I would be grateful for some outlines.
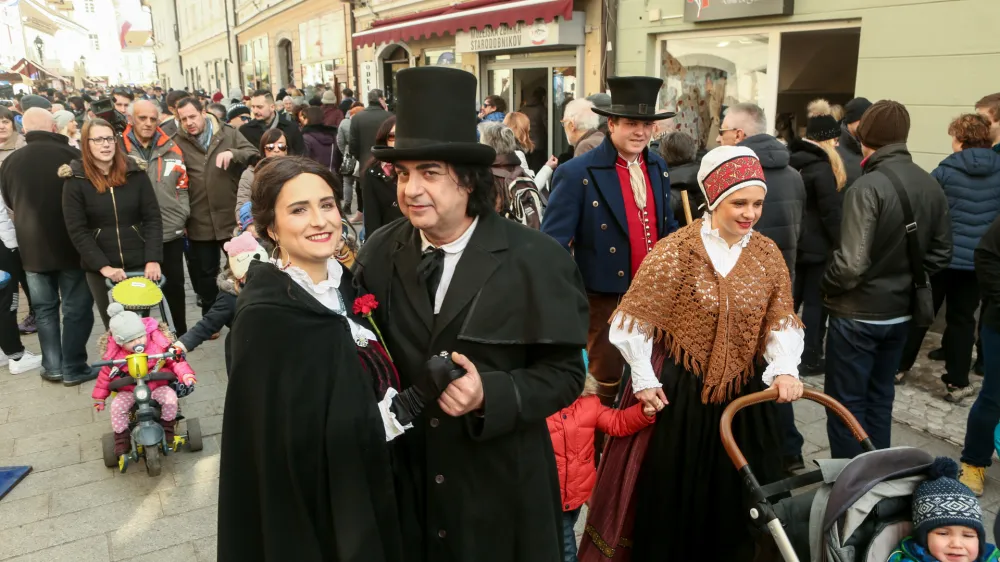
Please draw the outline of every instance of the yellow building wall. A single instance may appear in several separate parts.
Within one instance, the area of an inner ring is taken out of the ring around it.
[[[659,75],[655,65],[656,35],[670,32],[776,26],[802,23],[858,20],[862,27],[855,94],[872,100],[891,99],[906,104],[911,116],[909,147],[916,161],[926,169],[933,169],[950,151],[950,139],[947,134],[947,125],[956,115],[973,110],[973,104],[984,95],[1000,91],[1000,40],[996,29],[1000,17],[1000,0],[796,0],[794,16],[762,18],[695,24],[682,21],[685,0],[620,0],[618,42],[615,57],[619,74]],[[660,10],[661,20],[650,21],[650,10]]]
[[[351,16],[350,5],[337,3],[326,0],[306,0],[288,9],[277,13],[246,29],[238,34],[237,41],[240,47],[266,34],[268,38],[269,62],[272,87],[275,91],[283,85],[279,74],[280,68],[277,45],[279,41],[286,38],[291,40],[294,78],[295,84],[301,88],[305,86],[303,83],[299,25],[319,17],[323,14],[335,10],[343,10],[345,26],[344,31],[344,59],[348,69],[348,83],[355,83],[353,66],[350,62],[351,48],[348,23]],[[242,85],[242,65],[244,61],[240,61],[241,81]]]

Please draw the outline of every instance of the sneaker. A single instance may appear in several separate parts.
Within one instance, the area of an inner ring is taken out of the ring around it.
[[[945,396],[945,400],[952,403],[960,404],[962,400],[967,397],[973,396],[975,392],[971,385],[964,387],[958,387],[950,385],[946,385],[947,389],[947,395]]]
[[[11,374],[15,375],[24,373],[40,367],[42,363],[42,356],[33,354],[31,351],[25,350],[21,358],[16,360],[12,359],[9,360],[9,367]]]
[[[943,348],[937,348],[927,353],[927,358],[934,361],[945,361],[945,353]]]
[[[37,333],[36,318],[34,313],[29,313],[29,314],[24,320],[24,321],[18,324],[18,328],[21,334],[26,335]]]
[[[975,466],[962,462],[959,478],[959,482],[965,485],[978,497],[983,496],[985,483],[985,468]]]

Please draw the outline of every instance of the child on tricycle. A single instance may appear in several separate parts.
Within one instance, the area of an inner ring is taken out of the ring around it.
[[[107,310],[110,318],[108,335],[101,337],[102,359],[106,361],[125,358],[134,353],[159,354],[169,351],[174,339],[168,327],[153,318],[142,318],[134,312],[128,311],[120,303],[112,303]],[[119,389],[111,405],[111,422],[114,433],[115,455],[119,457],[128,454],[131,448],[129,429],[129,414],[135,402],[134,385],[128,385]],[[178,408],[178,395],[167,380],[153,380],[148,383],[151,398],[161,405],[160,424],[164,429],[166,443],[171,446],[174,441],[174,429]],[[101,412],[105,407],[105,401],[110,394],[110,386],[113,379],[119,376],[129,376],[125,368],[104,366],[99,373],[92,395],[95,409]],[[185,360],[165,359],[158,371],[173,373],[179,382],[189,387],[195,384],[196,378],[190,365]],[[150,360],[149,370],[153,371],[157,360]]]

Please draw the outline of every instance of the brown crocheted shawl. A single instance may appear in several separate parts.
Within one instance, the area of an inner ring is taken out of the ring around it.
[[[755,359],[763,355],[768,331],[781,329],[790,322],[799,327],[801,323],[794,313],[789,272],[778,247],[768,238],[755,232],[730,273],[725,278],[716,272],[701,238],[702,219],[700,219],[657,243],[653,251],[643,262],[634,281],[616,311],[632,316],[631,330],[636,322],[652,328],[655,341],[663,344],[669,357],[703,379],[702,403],[723,403],[736,396],[754,372]]]

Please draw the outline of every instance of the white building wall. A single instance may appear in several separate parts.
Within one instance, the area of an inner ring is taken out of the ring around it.
[[[237,55],[227,38],[227,22],[233,21],[228,0],[177,0],[177,18],[180,38],[179,42],[180,54],[183,60],[184,84],[193,89],[201,88],[212,93],[218,89],[226,93],[230,87],[239,85],[239,77],[234,60]]]
[[[17,6],[0,6],[0,67],[6,70],[25,56],[25,52],[20,12]]]
[[[145,0],[145,4],[150,8],[153,28],[153,50],[155,54],[157,81],[163,88],[183,88],[185,84],[182,70],[177,37],[177,22],[173,0]]]

